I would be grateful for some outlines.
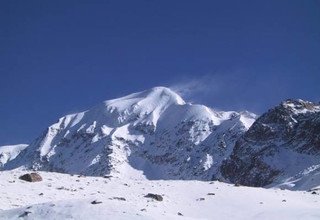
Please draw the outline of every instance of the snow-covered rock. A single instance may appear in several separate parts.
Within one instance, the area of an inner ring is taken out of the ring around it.
[[[271,109],[256,120],[247,132],[237,141],[233,152],[230,158],[224,162],[221,168],[223,176],[232,182],[237,182],[241,184],[252,186],[257,186],[276,185],[289,188],[298,189],[308,189],[320,185],[320,105],[302,100],[287,100],[276,107]]]
[[[132,94],[124,97],[103,102],[87,111],[65,116],[59,119],[57,123],[52,125],[14,160],[7,163],[3,169],[11,169],[20,167],[31,168],[35,170],[55,171],[67,173],[99,176],[108,175],[120,177],[125,177],[155,179],[197,179],[208,180],[219,178],[219,168],[223,160],[231,154],[236,140],[249,128],[256,118],[254,114],[247,112],[224,112],[215,110],[202,105],[195,105],[187,103],[178,95],[166,87],[156,87],[150,90]]]

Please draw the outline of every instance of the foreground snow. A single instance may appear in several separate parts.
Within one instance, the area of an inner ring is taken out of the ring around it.
[[[111,219],[157,219],[274,219],[320,219],[320,212],[319,208],[320,198],[319,194],[311,194],[311,192],[243,187],[238,187],[229,184],[218,182],[188,181],[170,181],[126,180],[113,178],[93,177],[81,177],[64,174],[44,172],[39,172],[43,178],[43,182],[31,183],[17,179],[26,172],[15,170],[0,172],[0,219],[26,219]],[[143,197],[148,193],[155,193],[163,195],[163,201],[156,201]],[[103,202],[98,204],[91,204],[92,201]]]

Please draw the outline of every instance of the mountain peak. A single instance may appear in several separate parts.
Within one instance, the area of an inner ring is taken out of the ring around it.
[[[170,89],[165,87],[155,87],[148,90],[145,90],[141,92],[133,93],[129,95],[120,98],[104,101],[105,105],[111,105],[119,108],[120,110],[128,106],[125,104],[131,104],[131,105],[135,103],[138,104],[143,102],[143,100],[149,103],[150,104],[155,103],[153,102],[161,103],[162,101],[169,102],[168,104],[176,104],[181,105],[185,104],[185,101],[177,94]],[[122,103],[121,105],[118,103]]]
[[[289,110],[295,114],[298,114],[310,112],[316,112],[320,111],[320,105],[318,105],[312,102],[301,100],[303,99],[289,99],[281,103],[281,107],[286,109]]]
[[[203,105],[191,104],[186,104],[180,96],[170,89],[165,87],[154,87],[154,88],[115,99],[105,101],[87,111],[61,117],[58,122],[52,125],[23,152],[14,160],[7,163],[4,169],[10,169],[20,167],[80,174],[99,175],[111,174],[119,177],[130,176],[136,178],[148,178],[155,179],[159,178],[188,179],[212,179],[214,175],[218,175],[218,168],[222,160],[230,154],[237,138],[245,132],[255,119],[250,113],[224,112],[217,112]]]

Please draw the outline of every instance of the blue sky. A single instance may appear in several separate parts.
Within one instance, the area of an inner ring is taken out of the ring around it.
[[[84,110],[104,100],[161,85],[172,87],[181,93],[186,100],[225,110],[247,110],[259,113],[287,98],[300,98],[319,102],[320,83],[320,1],[309,0],[305,1],[286,0],[266,1],[148,1],[21,1],[12,0],[0,2],[0,121],[1,125],[0,145],[30,142],[36,137],[49,125],[65,114]]]

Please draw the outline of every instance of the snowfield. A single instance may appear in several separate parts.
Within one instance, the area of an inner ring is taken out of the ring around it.
[[[269,219],[293,220],[298,219],[304,220],[313,219],[320,219],[320,196],[317,190],[311,192],[282,190],[274,188],[268,189],[237,186],[216,181],[159,180],[155,181],[97,177],[89,177],[49,172],[38,172],[42,177],[44,181],[31,183],[18,178],[27,171],[17,170],[0,172],[0,219],[112,219],[217,219],[221,220],[226,219]],[[149,193],[155,193],[163,196],[163,201],[157,201],[143,196]]]

